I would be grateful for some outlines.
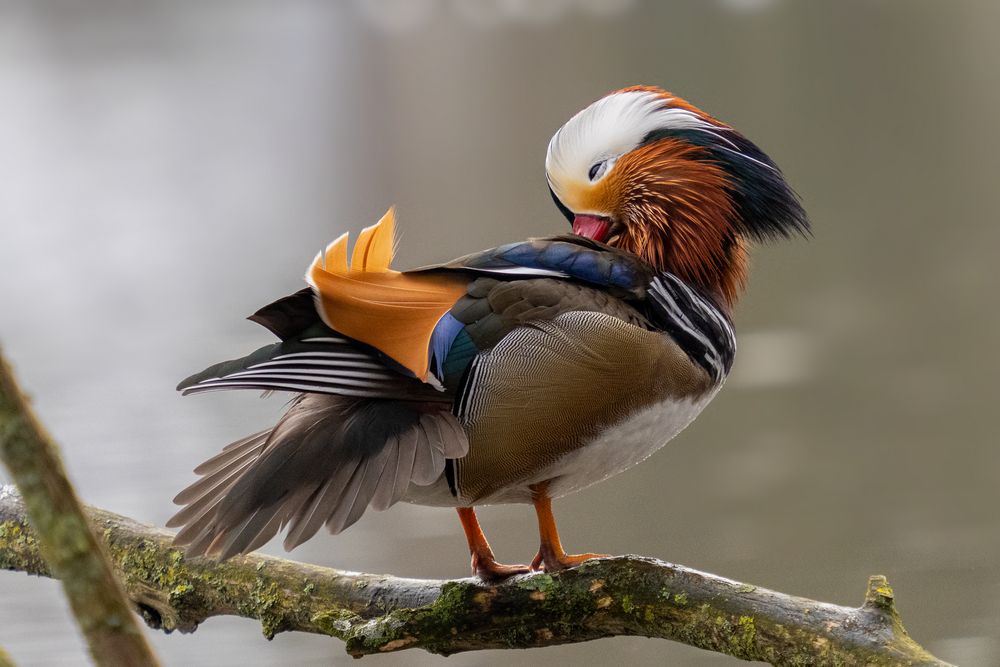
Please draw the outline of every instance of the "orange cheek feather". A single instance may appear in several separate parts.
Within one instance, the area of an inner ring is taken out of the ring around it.
[[[611,217],[618,217],[621,200],[621,184],[620,179],[613,170],[605,178],[594,184],[578,181],[571,182],[563,190],[561,200],[572,212]]]

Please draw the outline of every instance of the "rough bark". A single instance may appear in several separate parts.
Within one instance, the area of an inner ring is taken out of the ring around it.
[[[255,554],[220,563],[201,558],[187,560],[171,543],[172,534],[93,507],[88,512],[129,594],[151,627],[192,632],[204,620],[215,615],[236,615],[260,620],[265,636],[292,630],[338,636],[353,656],[415,648],[445,655],[470,650],[548,646],[619,635],[665,638],[748,660],[761,660],[781,665],[945,665],[908,637],[894,605],[894,595],[884,576],[871,577],[863,606],[851,608],[795,597],[648,558],[630,556],[596,560],[562,573],[520,576],[496,586],[470,579],[438,581],[346,572]],[[52,576],[26,519],[23,504],[13,489],[0,490],[0,568]]]
[[[23,495],[27,513],[35,529],[30,542],[40,548],[33,557],[40,563],[43,556],[53,575],[59,578],[95,661],[100,665],[154,665],[158,664],[115,576],[66,476],[56,446],[37,420],[15,381],[10,368],[0,354],[0,456]]]

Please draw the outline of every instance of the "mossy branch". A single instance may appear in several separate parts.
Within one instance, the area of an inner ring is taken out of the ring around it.
[[[473,580],[435,581],[346,572],[254,554],[220,563],[202,558],[188,559],[171,544],[172,534],[93,507],[88,511],[130,596],[151,626],[168,630],[194,631],[203,620],[216,615],[236,615],[260,620],[265,636],[292,630],[330,635],[346,641],[346,651],[355,656],[417,647],[442,655],[481,649],[540,647],[626,634],[667,639],[749,660],[763,660],[779,665],[945,665],[909,638],[895,609],[893,592],[883,576],[871,577],[864,605],[854,609],[795,597],[648,558],[629,556],[591,561],[566,572],[516,577],[496,586]],[[50,576],[16,492],[0,487],[0,568]]]
[[[103,552],[102,546],[93,532],[65,472],[55,444],[36,418],[4,358],[0,354],[0,456],[23,495],[28,514],[37,534],[40,551],[33,556],[40,563],[43,557],[54,575],[60,579],[78,624],[98,665],[158,665],[157,661]]]

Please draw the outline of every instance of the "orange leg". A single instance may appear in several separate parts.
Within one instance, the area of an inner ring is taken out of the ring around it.
[[[538,520],[540,539],[540,549],[531,564],[533,570],[543,569],[547,572],[559,571],[573,567],[587,560],[595,558],[606,557],[608,554],[587,553],[575,555],[567,554],[562,547],[551,506],[551,499],[547,492],[547,482],[530,487],[533,493],[533,502]]]
[[[516,574],[530,573],[530,568],[525,565],[506,565],[497,563],[491,548],[482,530],[475,513],[473,507],[458,507],[457,511],[467,538],[471,555],[471,565],[473,574],[488,582],[500,581]]]

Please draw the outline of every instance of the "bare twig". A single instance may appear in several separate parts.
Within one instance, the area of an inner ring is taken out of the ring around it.
[[[158,664],[103,553],[102,546],[93,533],[72,487],[66,476],[55,445],[38,421],[20,390],[7,363],[0,354],[0,456],[23,494],[24,502],[40,548],[34,557],[39,563],[43,557],[55,577],[59,578],[95,661],[100,665],[154,665]]]
[[[130,595],[151,625],[168,630],[194,631],[200,622],[215,615],[236,615],[260,620],[266,636],[291,630],[325,634],[344,639],[347,651],[356,656],[415,647],[442,654],[482,649],[540,647],[618,635],[632,635],[670,639],[749,660],[764,660],[780,665],[945,665],[908,637],[894,605],[893,593],[884,577],[871,577],[865,602],[860,608],[843,607],[791,596],[652,559],[631,556],[593,561],[560,574],[521,576],[495,586],[474,580],[436,581],[344,572],[255,554],[220,563],[201,558],[187,560],[171,543],[171,534],[106,511],[88,510]],[[0,491],[0,567],[49,576],[16,493]]]

